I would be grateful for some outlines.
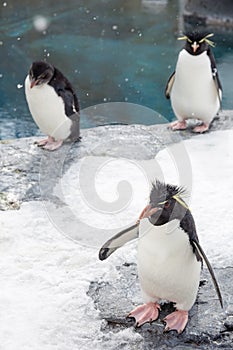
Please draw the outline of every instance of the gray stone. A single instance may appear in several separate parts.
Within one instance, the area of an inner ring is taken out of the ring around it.
[[[20,204],[16,197],[12,194],[8,192],[4,193],[5,192],[0,192],[0,210],[15,210],[20,208]]]
[[[196,136],[192,131],[192,121],[189,128],[184,131],[172,132],[167,126],[167,124],[161,124],[149,126],[139,125],[129,125],[125,126],[119,125],[111,125],[81,130],[82,141],[74,144],[64,144],[61,148],[54,152],[49,152],[39,148],[33,143],[39,138],[35,137],[0,141],[1,163],[0,203],[3,203],[9,194],[14,195],[15,200],[18,202],[33,200],[45,199],[49,197],[54,186],[61,177],[61,168],[63,173],[66,171],[73,162],[86,156],[97,156],[124,157],[130,159],[142,160],[153,159],[158,152],[169,144],[175,143]],[[217,130],[230,129],[233,127],[233,111],[223,111],[213,122],[210,132]],[[6,208],[5,204],[1,204],[1,208]]]
[[[206,269],[203,269],[202,276],[197,301],[191,310],[188,324],[184,332],[180,336],[174,331],[167,333],[163,332],[164,327],[162,320],[166,315],[174,310],[173,304],[163,304],[159,319],[151,324],[146,324],[135,330],[143,337],[143,350],[156,349],[169,349],[173,348],[182,349],[190,348],[207,349],[232,349],[233,336],[232,327],[232,319],[228,317],[221,308],[209,275]],[[118,279],[113,284],[106,281],[94,282],[90,285],[89,294],[93,299],[97,308],[100,312],[100,316],[108,322],[102,326],[102,331],[107,332],[112,331],[117,332],[125,328],[134,327],[134,320],[127,318],[127,314],[136,306],[132,301],[137,297],[137,304],[140,299],[140,293],[139,284],[137,276],[137,269],[135,263],[129,262],[121,266],[116,267],[120,275]],[[233,305],[232,297],[233,293],[233,268],[214,269],[221,287],[224,301],[224,309]]]
[[[1,160],[0,205],[0,210],[18,209],[21,202],[35,200],[52,200],[55,204],[62,199],[52,196],[52,191],[55,185],[70,166],[79,159],[89,155],[98,156],[125,157],[129,159],[137,159],[142,160],[153,159],[158,152],[166,146],[195,136],[192,132],[192,122],[188,130],[177,132],[173,132],[167,128],[166,124],[147,126],[140,125],[120,126],[106,126],[90,129],[82,130],[82,142],[73,144],[66,144],[54,152],[48,152],[37,147],[34,143],[39,138],[29,138],[4,141],[0,142]],[[127,349],[146,350],[159,348],[167,350],[173,348],[181,350],[189,348],[208,349],[232,349],[233,335],[232,327],[233,305],[232,299],[233,291],[233,268],[229,267],[215,270],[222,290],[226,312],[222,311],[217,300],[212,284],[206,270],[203,271],[202,279],[207,281],[201,285],[197,300],[190,313],[190,320],[185,331],[179,336],[174,332],[164,334],[161,319],[172,310],[172,305],[168,304],[163,306],[159,320],[151,324],[146,324],[136,330],[142,337],[142,341],[127,345]],[[122,266],[116,267],[120,276],[114,283],[114,285],[105,280],[92,282],[89,289],[89,294],[93,299],[97,308],[100,312],[100,316],[107,320],[103,324],[102,329],[107,339],[109,331],[116,333],[123,329],[133,326],[134,320],[125,318],[127,314],[140,300],[140,293],[135,264],[130,261]],[[217,130],[232,129],[233,125],[233,112],[224,110],[213,122],[210,132]]]

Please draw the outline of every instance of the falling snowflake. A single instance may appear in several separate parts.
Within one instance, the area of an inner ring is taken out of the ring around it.
[[[35,16],[33,20],[33,24],[36,30],[40,32],[43,32],[48,28],[49,24],[49,20],[45,17],[41,15],[36,15],[38,16]]]

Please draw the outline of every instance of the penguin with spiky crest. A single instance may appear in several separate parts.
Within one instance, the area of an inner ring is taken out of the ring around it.
[[[145,304],[139,306],[129,313],[128,317],[133,317],[136,321],[136,325],[140,326],[145,323],[154,321],[159,317],[160,305],[160,300],[166,300],[174,303],[176,310],[167,316],[163,320],[166,324],[165,331],[175,330],[180,334],[184,329],[188,321],[188,312],[192,307],[196,299],[200,280],[200,274],[203,260],[205,262],[212,278],[221,306],[223,306],[222,298],[220,290],[212,268],[199,242],[197,234],[194,220],[189,208],[182,197],[186,193],[183,189],[177,186],[166,184],[157,180],[152,186],[149,203],[143,210],[136,224],[122,231],[106,242],[100,250],[99,255],[100,260],[104,260],[110,256],[114,251],[132,239],[138,238],[138,255],[137,260],[139,280],[143,297]]]
[[[203,124],[194,127],[193,131],[197,133],[202,133],[208,130],[211,122],[221,107],[222,93],[222,89],[214,57],[210,47],[215,45],[209,38],[214,34],[202,34],[197,31],[193,31],[177,39],[180,40],[186,40],[185,44],[183,48],[179,53],[175,71],[170,77],[167,83],[165,91],[166,98],[171,99],[171,105],[175,115],[178,120],[170,124],[171,130],[182,130],[187,128],[187,119],[199,119]]]
[[[37,142],[38,146],[51,151],[58,149],[65,140],[76,141],[80,141],[80,126],[79,105],[77,96],[71,84],[65,76],[55,67],[51,64],[43,61],[37,61],[32,63],[28,74],[25,80],[25,93],[29,109],[34,120],[42,132],[48,136],[48,138]]]

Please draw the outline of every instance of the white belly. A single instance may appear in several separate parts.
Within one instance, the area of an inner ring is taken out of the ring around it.
[[[172,107],[176,116],[179,120],[191,118],[199,119],[205,122],[210,123],[218,111],[220,107],[217,91],[212,75],[211,69],[210,60],[206,52],[196,56],[190,55],[184,48],[179,54],[176,68],[175,79],[171,92],[171,101]]]
[[[65,115],[65,110],[64,103],[61,97],[58,96],[53,88],[47,84],[40,85],[30,88],[30,81],[28,75],[25,80],[25,90],[26,98],[28,103],[29,109],[34,120],[40,129],[44,134],[49,135],[53,137],[57,140],[63,140],[67,139],[70,134],[72,121]]]
[[[150,223],[148,219],[142,219],[140,225],[140,235],[138,247],[138,269],[140,284],[145,302],[164,300],[175,302],[178,309],[183,310],[189,310],[195,302],[199,284],[201,267],[201,263],[197,261],[190,245],[188,235],[182,229],[178,228],[178,221],[174,220],[171,222],[162,226],[155,226]]]

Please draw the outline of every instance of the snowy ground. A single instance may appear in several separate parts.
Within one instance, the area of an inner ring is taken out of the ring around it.
[[[233,171],[233,130],[216,132],[199,136],[168,148],[160,152],[154,160],[138,161],[106,157],[87,157],[73,164],[54,190],[54,194],[60,197],[66,206],[56,207],[52,203],[30,202],[22,204],[21,210],[0,212],[0,269],[1,281],[0,304],[0,350],[37,350],[104,349],[114,349],[122,342],[122,349],[132,349],[132,344],[139,344],[135,348],[140,349],[141,336],[131,328],[115,333],[103,334],[100,327],[105,321],[100,319],[98,312],[94,307],[92,299],[86,295],[91,281],[98,280],[112,280],[118,278],[118,273],[114,266],[125,261],[136,261],[136,245],[132,243],[118,251],[105,262],[98,261],[98,249],[109,236],[135,221],[148,198],[151,179],[156,177],[188,187],[191,197],[188,201],[195,219],[201,243],[213,265],[217,267],[233,266],[232,245],[233,240],[232,223],[233,191],[232,175]],[[72,217],[77,221],[77,232],[70,232]],[[66,231],[61,224],[61,220],[66,226]]]

